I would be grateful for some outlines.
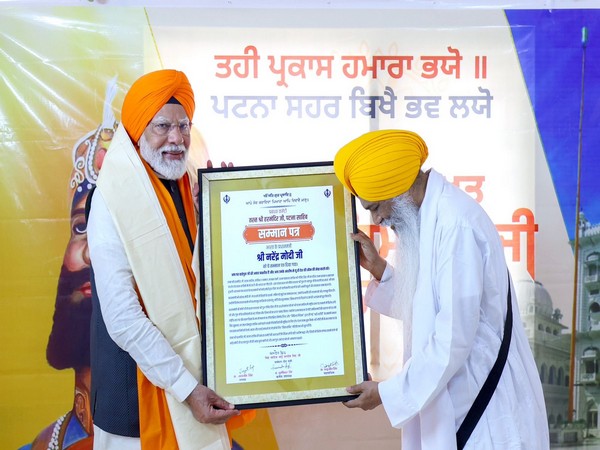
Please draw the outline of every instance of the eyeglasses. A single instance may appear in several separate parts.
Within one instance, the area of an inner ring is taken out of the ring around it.
[[[182,136],[190,136],[191,124],[190,122],[175,123],[163,122],[151,122],[152,130],[156,135],[161,136],[165,136],[169,134],[173,129],[177,128]]]

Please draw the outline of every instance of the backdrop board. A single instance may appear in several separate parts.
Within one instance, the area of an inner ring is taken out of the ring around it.
[[[203,325],[203,364],[205,384],[240,408],[260,407],[349,400],[346,387],[367,380],[367,374],[361,301],[360,277],[356,244],[349,235],[356,229],[354,199],[336,178],[331,162],[199,170],[200,198],[199,203],[201,216],[198,241],[203,249],[199,261],[202,280],[201,318]]]

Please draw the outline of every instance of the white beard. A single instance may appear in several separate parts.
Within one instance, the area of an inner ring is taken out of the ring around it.
[[[139,142],[140,152],[141,156],[160,177],[169,180],[176,180],[182,177],[186,171],[186,163],[188,155],[188,150],[183,144],[175,145],[165,145],[157,149],[153,148],[148,142],[143,134]],[[164,152],[184,152],[184,158],[177,160],[170,160],[163,157]]]
[[[419,269],[419,220],[418,209],[408,192],[397,197],[392,200],[392,213],[389,219],[383,220],[382,225],[392,227],[396,235],[394,274],[394,296],[391,307],[392,316],[402,320],[405,352],[410,349],[412,330],[412,313],[414,297]]]

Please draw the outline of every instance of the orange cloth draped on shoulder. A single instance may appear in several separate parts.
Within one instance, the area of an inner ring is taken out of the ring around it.
[[[139,140],[148,124],[156,114],[171,98],[175,98],[183,107],[191,122],[195,109],[194,94],[185,73],[173,70],[161,70],[144,75],[133,84],[125,97],[122,110],[122,123],[136,147]],[[152,384],[138,368],[138,396],[139,400],[141,445],[143,449],[178,449],[177,442],[164,390]],[[174,240],[196,311],[196,302],[194,294],[196,280],[192,268],[192,252],[170,195],[150,166],[142,159],[144,166],[149,177]],[[197,232],[193,199],[189,178],[187,174],[177,181],[179,187],[190,232],[195,243]],[[228,430],[242,426],[252,420],[255,415],[255,411],[243,411],[238,420],[227,426]]]

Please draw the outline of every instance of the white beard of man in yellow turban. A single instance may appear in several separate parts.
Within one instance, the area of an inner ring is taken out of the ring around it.
[[[390,205],[390,211],[389,218],[383,219],[379,225],[390,227],[396,235],[394,273],[395,293],[391,307],[392,316],[403,321],[404,340],[410,343],[410,336],[412,325],[412,304],[416,286],[419,267],[419,230],[418,209],[409,191],[388,201]]]

